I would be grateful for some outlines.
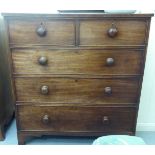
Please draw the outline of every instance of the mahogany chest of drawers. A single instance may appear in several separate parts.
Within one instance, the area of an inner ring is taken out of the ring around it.
[[[146,52],[148,41],[150,22],[152,14],[50,14],[4,14],[8,35],[10,51],[10,64],[12,68],[12,79],[14,86],[14,90],[16,101],[16,115],[18,134],[18,138],[19,144],[23,144],[28,136],[52,135],[89,136],[99,136],[109,134],[135,134],[135,130],[141,89],[145,62]]]

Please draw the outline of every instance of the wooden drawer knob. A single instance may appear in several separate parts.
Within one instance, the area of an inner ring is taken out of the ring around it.
[[[48,94],[49,90],[48,86],[41,86],[41,94],[46,95]]]
[[[38,36],[42,37],[46,36],[47,31],[44,25],[41,23],[39,27],[36,29],[36,34],[37,32]]]
[[[108,116],[104,116],[102,120],[104,125],[108,125],[110,122]]]
[[[114,65],[114,61],[115,63],[114,58],[108,58],[106,59],[106,63],[109,67],[110,66]]]
[[[44,66],[47,65],[48,61],[47,57],[42,56],[42,57],[39,58],[38,61],[39,64]]]
[[[112,88],[110,87],[105,87],[104,90],[105,94],[110,95],[112,94]]]
[[[43,116],[42,121],[44,124],[49,124],[50,120],[49,116],[47,114]]]
[[[113,38],[117,35],[118,31],[115,25],[113,23],[111,27],[112,28],[109,28],[107,32],[109,37]]]

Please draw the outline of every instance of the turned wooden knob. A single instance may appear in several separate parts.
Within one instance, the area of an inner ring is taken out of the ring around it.
[[[112,88],[110,87],[105,87],[104,90],[105,94],[110,95],[112,94]]]
[[[114,65],[114,59],[112,58],[108,58],[106,59],[106,63],[109,67],[110,66]]]
[[[109,28],[107,32],[109,37],[113,38],[117,35],[118,31],[115,25],[113,23],[111,27],[112,28]]]
[[[104,116],[102,120],[102,121],[104,125],[108,125],[110,122],[108,116]]]
[[[43,65],[47,65],[48,61],[47,57],[43,56],[39,58],[38,61],[39,64],[45,66]]]
[[[41,23],[39,27],[36,29],[36,33],[41,37],[44,37],[45,36],[47,32],[45,26]]]
[[[50,119],[48,115],[47,114],[43,116],[42,121],[44,124],[48,124],[50,121]]]
[[[48,86],[41,86],[41,94],[46,95],[48,94],[49,90]]]

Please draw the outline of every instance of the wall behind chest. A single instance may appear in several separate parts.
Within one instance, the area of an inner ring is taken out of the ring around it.
[[[155,57],[155,43],[154,45],[155,39],[155,29],[154,31],[155,23],[155,17],[153,17],[152,20],[150,30],[149,42],[148,46],[148,50],[146,59],[146,63],[145,68],[143,82],[141,96],[140,103],[140,107],[138,117],[137,131],[155,131],[155,115],[154,111],[155,107],[155,100],[154,96],[155,92],[155,67],[154,69],[155,63],[154,59]]]

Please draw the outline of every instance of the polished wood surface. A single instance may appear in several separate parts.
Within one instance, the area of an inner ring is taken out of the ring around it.
[[[114,134],[120,131],[120,132],[125,130],[128,131],[133,131],[134,129],[133,124],[135,120],[134,119],[136,115],[136,109],[132,108],[115,108],[109,107],[111,108],[105,107],[106,108],[100,107],[59,107],[53,106],[55,107],[49,106],[18,106],[17,108],[19,112],[19,120],[20,128],[23,132],[24,130],[29,131],[30,130],[35,131],[33,130],[64,132],[88,132],[86,131],[93,132],[109,132]],[[105,122],[105,116],[108,120],[108,122]]]
[[[5,119],[5,113],[4,102],[3,91],[2,82],[1,73],[0,76],[0,142],[2,139],[3,141],[5,136],[4,135],[4,129],[3,124],[2,124]]]
[[[8,29],[8,34],[10,50],[10,60],[12,69],[11,73],[16,100],[16,112],[18,139],[18,144],[24,144],[28,136],[55,135],[98,136],[110,134],[127,134],[134,135],[135,131],[142,83],[149,32],[150,21],[152,14],[55,14],[51,15],[45,14],[3,14],[5,18]]]
[[[5,30],[4,21],[0,14],[0,140],[4,140],[5,138],[5,134],[7,127],[8,123],[9,124],[13,117],[14,109],[14,99],[11,84],[11,79],[10,68],[8,60],[8,46],[6,42],[7,42]]]
[[[119,20],[116,19],[112,20],[106,20],[100,21],[102,20],[90,21],[92,20],[86,21],[81,21],[80,24],[80,46],[93,45],[91,46],[108,45],[143,45],[145,44],[145,40],[146,34],[145,35],[146,26],[146,22],[142,20],[143,21],[137,20]],[[109,36],[108,33],[109,30],[114,24],[117,29],[117,35],[112,37]]]
[[[23,19],[36,18],[44,18],[51,19],[55,18],[64,19],[71,19],[69,18],[78,19],[87,19],[92,18],[90,19],[94,18],[93,19],[99,18],[104,19],[102,18],[107,19],[107,18],[110,19],[120,18],[129,19],[134,19],[132,18],[137,19],[135,18],[142,19],[146,19],[146,20],[150,18],[155,15],[152,13],[144,13],[124,14],[120,13],[115,14],[105,13],[96,13],[98,14],[93,13],[83,14],[85,13],[80,14],[76,13],[64,14],[66,13],[61,14],[55,13],[57,14],[49,14],[41,13],[43,14],[26,13],[2,13],[3,16],[8,19],[21,19],[25,18]]]
[[[141,50],[86,50],[42,50],[14,49],[12,50],[13,68],[13,72],[19,74],[74,74],[87,74],[102,75],[111,74],[109,75],[116,74],[128,74],[133,75],[142,74],[142,71],[141,66],[143,66],[143,56],[144,52]],[[108,64],[108,58],[113,58],[113,64],[109,65]],[[39,63],[39,59],[44,59],[45,63],[47,64],[43,65]]]
[[[136,103],[138,102],[139,94],[139,79],[133,79],[135,78],[127,79],[87,79],[65,78],[46,78],[48,77],[42,78],[28,78],[24,77],[26,78],[16,78],[15,80],[16,94],[16,100],[19,101],[42,102],[51,102],[70,103],[74,103],[74,102],[78,104],[83,103],[93,104],[116,103],[120,103],[124,104],[131,103]],[[42,93],[41,89],[42,89],[43,85],[48,87],[48,92],[45,90],[48,93]],[[106,93],[105,88],[110,86],[112,90],[111,94]]]
[[[50,21],[44,20],[32,20],[28,21],[14,20],[9,22],[10,41],[11,44],[44,44],[61,45],[68,45],[72,46],[73,45],[75,41],[74,31],[74,25],[73,21],[63,21],[59,20],[53,21],[55,20]],[[37,30],[40,25],[43,25],[47,31],[45,36],[42,36],[38,35]]]

